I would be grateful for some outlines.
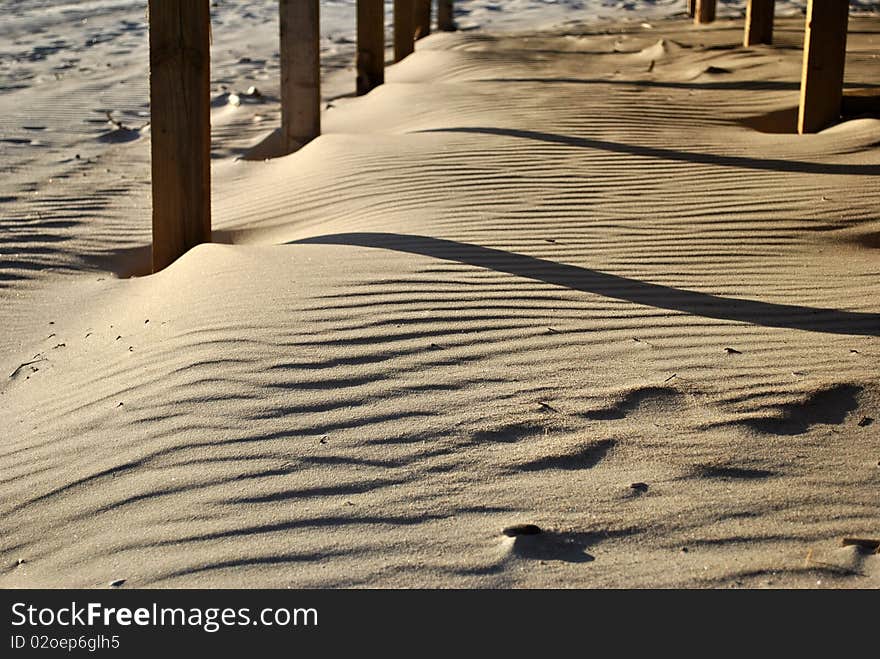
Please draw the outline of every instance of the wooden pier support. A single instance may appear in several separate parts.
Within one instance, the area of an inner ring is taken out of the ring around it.
[[[211,240],[210,125],[210,0],[149,0],[150,81],[152,180],[152,266],[154,272],[165,268],[192,247]]]
[[[842,103],[849,7],[847,0],[809,0],[807,10],[798,127],[799,134],[818,132],[840,119]]]
[[[319,0],[280,0],[280,43],[281,77],[282,140],[285,153],[294,152],[319,135],[321,131],[320,110],[320,55]]]
[[[453,5],[453,0],[438,0],[437,15],[438,29],[442,31],[455,31],[456,28],[454,20]]]
[[[775,8],[775,0],[748,0],[745,25],[744,46],[749,47],[758,44],[772,44]]]
[[[714,22],[716,15],[716,0],[696,0],[694,19],[696,24],[702,24]]]
[[[691,18],[695,17],[696,13],[696,4],[697,0],[687,0],[688,4],[688,14]]]
[[[415,0],[415,36],[416,40],[429,36],[431,32],[432,0]]]
[[[364,95],[376,87],[384,83],[385,38],[384,29],[384,0],[357,0],[357,57],[356,61],[357,71],[356,90],[358,95]]]
[[[394,29],[394,61],[399,62],[414,51],[415,21],[415,0],[394,0],[394,15],[393,19]]]

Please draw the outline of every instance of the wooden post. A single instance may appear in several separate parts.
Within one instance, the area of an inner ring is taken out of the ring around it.
[[[150,79],[153,230],[152,265],[154,272],[165,268],[192,247],[211,240],[210,141],[210,0],[149,0]]]
[[[694,19],[696,24],[703,24],[712,22],[715,20],[716,12],[716,0],[696,0],[695,11],[695,15]]]
[[[840,119],[843,91],[849,4],[846,0],[809,0],[807,10],[798,128],[800,134],[817,132]]]
[[[385,37],[384,32],[384,0],[357,0],[357,77],[356,86],[358,95],[362,95],[367,93],[384,82]]]
[[[437,11],[438,17],[438,28],[442,31],[454,31],[456,28],[453,13],[453,0],[438,0],[438,7]]]
[[[745,26],[744,45],[748,47],[757,44],[771,44],[773,35],[775,4],[775,0],[748,0]]]
[[[414,35],[415,31],[414,0],[394,0],[394,61],[399,62],[414,51]]]
[[[691,18],[695,17],[696,9],[696,4],[697,0],[687,0],[688,2],[688,14]]]
[[[319,0],[280,0],[280,39],[282,132],[283,148],[286,153],[294,152],[319,135],[321,130],[320,111],[320,57]]]
[[[415,5],[415,38],[420,39],[430,35],[431,31],[431,18],[432,0],[416,0]]]

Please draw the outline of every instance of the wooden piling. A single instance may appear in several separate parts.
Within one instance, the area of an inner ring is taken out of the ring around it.
[[[714,22],[716,15],[716,0],[696,0],[694,20],[696,24],[702,24]]]
[[[415,15],[414,0],[394,0],[394,15],[393,19],[394,27],[394,61],[399,62],[414,51]]]
[[[454,31],[456,28],[454,20],[453,4],[453,0],[438,0],[437,11],[437,15],[438,29],[442,31]]]
[[[152,228],[153,232],[152,265],[154,272],[164,269],[192,247],[211,240],[210,127],[210,0],[149,0],[149,13],[152,192]]]
[[[849,3],[844,0],[809,0],[807,10],[798,127],[799,134],[818,132],[840,119],[843,93]]]
[[[415,39],[420,39],[430,35],[431,31],[431,20],[432,0],[415,0]]]
[[[285,153],[294,152],[319,135],[321,130],[320,113],[320,55],[319,0],[280,0],[280,43],[281,77],[282,140]]]
[[[359,96],[367,93],[376,87],[384,83],[385,36],[384,31],[384,0],[357,0],[357,57],[356,61],[357,71],[356,91]]]
[[[771,44],[773,35],[775,4],[775,0],[748,0],[745,25],[744,46],[749,47],[758,44]]]
[[[696,11],[696,1],[698,0],[687,0],[688,2],[688,14],[691,18],[695,17]]]

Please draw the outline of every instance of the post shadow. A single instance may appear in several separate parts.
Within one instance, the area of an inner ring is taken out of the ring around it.
[[[581,267],[482,246],[423,236],[366,232],[324,235],[295,241],[289,244],[344,245],[383,249],[425,256],[487,269],[579,291],[643,305],[713,319],[747,323],[760,326],[834,334],[861,336],[880,336],[880,313],[855,312],[725,297],[646,282]]]
[[[478,134],[513,137],[578,148],[594,149],[615,153],[697,164],[768,171],[815,174],[880,176],[880,165],[865,165],[818,163],[693,152],[623,143],[551,133],[509,128],[487,127],[454,127],[446,128],[427,129],[419,132],[428,133],[451,133]]]

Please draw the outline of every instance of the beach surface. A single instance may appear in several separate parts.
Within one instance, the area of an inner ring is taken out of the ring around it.
[[[324,134],[295,154],[277,158],[272,131],[278,120],[276,43],[255,55],[233,39],[235,19],[215,24],[213,196],[215,243],[197,247],[159,274],[150,275],[149,123],[143,17],[114,37],[115,59],[87,50],[66,70],[70,42],[36,60],[0,58],[0,154],[4,171],[0,192],[0,587],[238,587],[879,587],[880,558],[869,545],[842,541],[880,538],[880,215],[880,119],[869,110],[880,92],[880,19],[862,14],[851,17],[846,77],[848,120],[817,135],[795,135],[804,16],[779,17],[774,47],[742,48],[742,20],[733,14],[701,28],[661,4],[644,20],[634,12],[546,26],[502,25],[432,35],[418,42],[416,53],[387,71],[387,84],[356,99],[344,47],[326,70]],[[63,27],[49,27],[27,47],[32,51]],[[2,34],[5,53],[20,35]]]

